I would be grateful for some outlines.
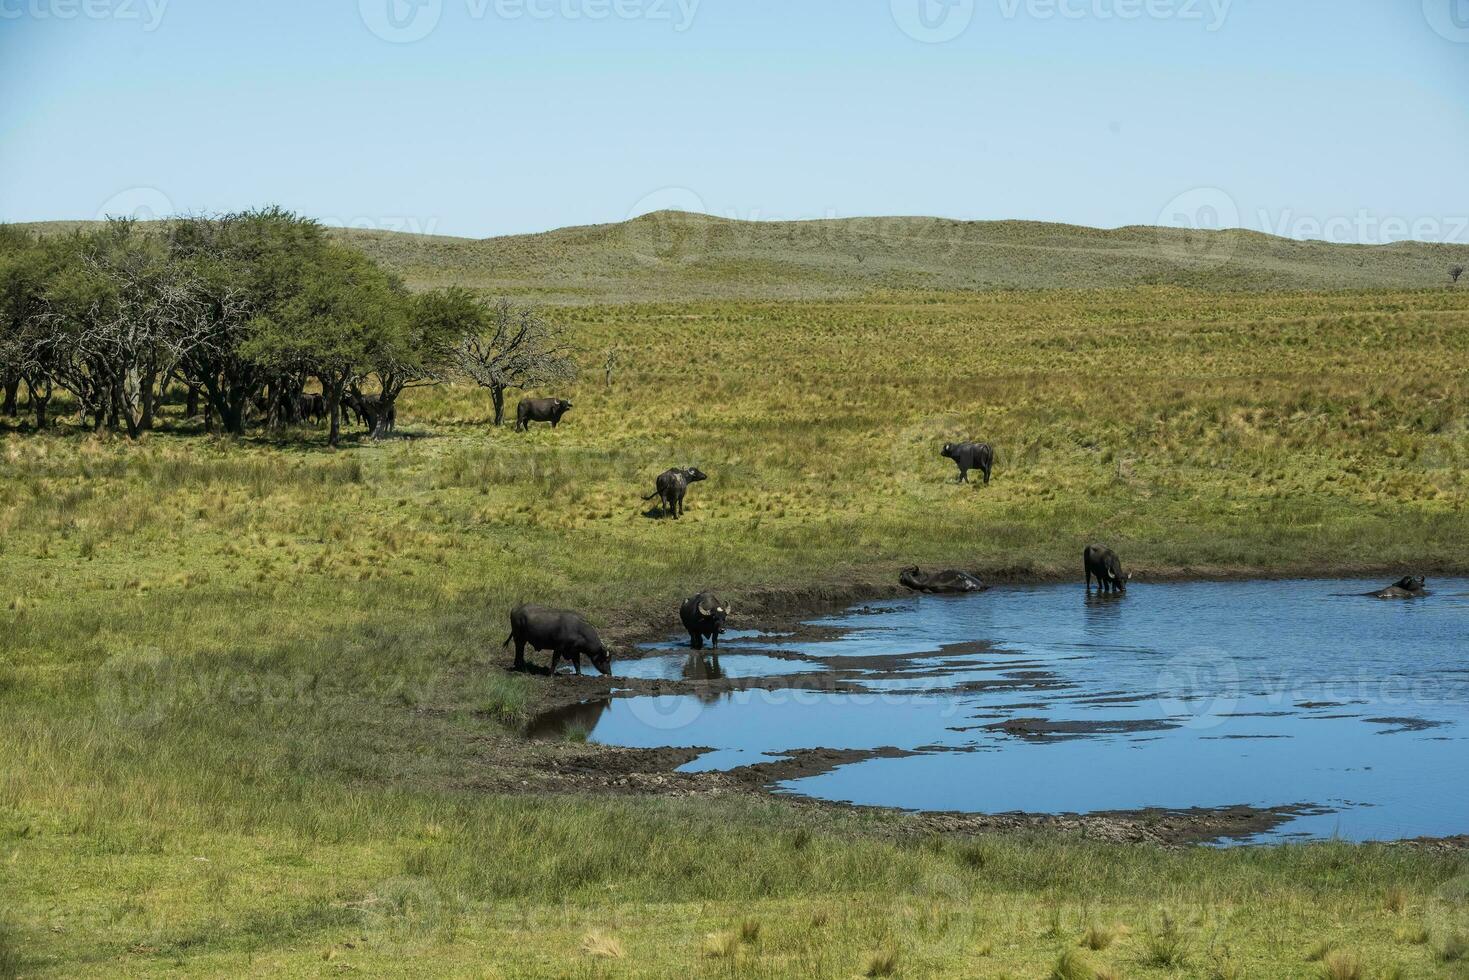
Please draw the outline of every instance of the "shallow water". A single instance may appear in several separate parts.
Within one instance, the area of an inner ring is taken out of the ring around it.
[[[685,768],[721,769],[765,761],[797,748],[898,749],[912,754],[869,759],[780,785],[782,791],[853,803],[926,810],[1061,812],[1202,807],[1311,805],[1313,810],[1278,827],[1271,835],[1382,840],[1469,832],[1469,580],[1439,579],[1426,598],[1385,602],[1358,595],[1385,584],[1377,580],[1137,584],[1123,597],[1087,596],[1080,584],[1008,588],[957,598],[921,597],[890,602],[814,623],[842,631],[819,641],[745,635],[727,644],[717,661],[725,677],[774,676],[825,669],[860,689],[749,690],[717,695],[625,698],[581,709],[593,741],[629,746],[703,746],[712,750]],[[690,677],[692,658],[686,650],[620,666],[625,676]]]

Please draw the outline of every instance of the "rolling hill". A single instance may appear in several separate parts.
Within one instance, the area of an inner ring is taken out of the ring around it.
[[[619,223],[564,228],[543,233],[476,239],[338,228],[334,233],[397,271],[414,287],[457,283],[490,292],[567,303],[730,298],[839,298],[880,290],[1092,289],[1151,284],[1235,291],[1424,288],[1447,286],[1449,267],[1469,261],[1469,247],[1409,242],[1383,246],[1343,245],[1283,238],[1250,231],[1199,232],[1141,225],[1108,230],[1061,224],[1018,221],[973,222],[921,217],[860,218],[758,223],[664,210]],[[29,226],[51,233],[81,226],[74,221]]]

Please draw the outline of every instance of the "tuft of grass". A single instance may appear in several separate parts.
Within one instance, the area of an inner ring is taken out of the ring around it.
[[[1364,969],[1360,961],[1355,957],[1340,951],[1331,951],[1322,956],[1317,975],[1324,980],[1362,980],[1365,975]]]
[[[1454,932],[1447,937],[1439,951],[1439,959],[1446,963],[1456,963],[1469,961],[1469,937],[1460,932]]]
[[[1336,943],[1331,940],[1324,940],[1319,942],[1306,954],[1306,962],[1322,962],[1336,947]]]
[[[1113,944],[1121,931],[1116,926],[1109,927],[1096,924],[1092,924],[1085,930],[1079,944],[1094,951],[1105,950]]]
[[[740,942],[738,934],[731,932],[718,932],[705,935],[700,944],[700,954],[704,957],[710,959],[733,959],[738,953]]]
[[[1170,913],[1165,912],[1159,924],[1148,932],[1144,939],[1145,947],[1145,961],[1150,965],[1167,968],[1177,968],[1186,964],[1188,957],[1188,940],[1181,927]]]
[[[758,920],[746,918],[742,921],[739,927],[738,934],[741,942],[748,945],[758,942],[761,932],[761,924]]]
[[[871,978],[896,976],[899,968],[899,955],[896,949],[889,948],[872,953],[867,957],[863,971],[863,976]]]
[[[1097,969],[1086,956],[1076,949],[1071,949],[1062,953],[1048,976],[1048,980],[1097,980]]]
[[[584,935],[581,941],[581,948],[584,954],[595,958],[612,959],[621,959],[625,957],[625,951],[619,940],[614,937],[594,931]]]
[[[1395,933],[1395,938],[1400,942],[1412,945],[1425,945],[1430,941],[1431,935],[1430,930],[1426,927],[1421,925],[1399,928]]]
[[[1399,886],[1390,889],[1385,893],[1383,906],[1386,910],[1395,914],[1400,914],[1407,908],[1409,901],[1409,896],[1407,891]]]

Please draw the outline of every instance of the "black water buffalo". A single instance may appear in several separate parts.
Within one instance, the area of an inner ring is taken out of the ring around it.
[[[519,671],[525,668],[524,650],[527,645],[538,651],[552,651],[550,670],[554,674],[561,660],[566,659],[573,663],[577,674],[581,675],[581,656],[586,655],[601,674],[610,674],[611,655],[595,630],[581,615],[574,612],[533,605],[519,605],[510,614],[511,632],[502,645],[507,645],[513,640],[516,646],[514,667]]]
[[[1426,589],[1426,579],[1422,576],[1405,576],[1392,585],[1378,591],[1365,594],[1370,597],[1383,599],[1406,598],[1413,598],[1431,595]]]
[[[987,485],[990,481],[994,457],[993,448],[987,444],[981,443],[966,442],[945,444],[941,452],[941,456],[952,459],[957,464],[960,473],[959,482],[966,483],[969,470],[977,468],[982,471],[984,484]]]
[[[723,630],[730,607],[712,592],[703,592],[685,599],[680,608],[680,618],[689,635],[691,648],[698,651],[703,648],[705,638],[711,638],[713,647],[717,650],[720,636]]]
[[[538,399],[522,399],[517,406],[517,420],[513,431],[528,431],[530,422],[549,422],[553,429],[557,427],[565,413],[573,408],[572,402],[564,399],[542,398]]]
[[[382,395],[363,395],[357,392],[346,392],[342,398],[343,416],[345,420],[348,407],[356,414],[358,421],[365,425],[369,431],[376,431],[379,418],[386,411],[384,422],[384,431],[391,431],[395,428],[396,418],[396,405],[390,402],[384,410]]]
[[[295,402],[296,418],[303,422],[309,420],[314,424],[319,424],[326,415],[326,405],[324,396],[319,393],[303,393],[296,396]]]
[[[899,583],[910,590],[930,594],[961,594],[983,591],[988,588],[980,579],[966,572],[951,570],[947,570],[929,574],[923,573],[915,566],[901,571],[899,578]]]
[[[645,501],[659,498],[662,511],[677,519],[684,510],[684,498],[689,484],[708,479],[707,475],[694,466],[682,469],[671,469],[658,476],[654,493],[643,497]]]
[[[1119,558],[1110,548],[1096,545],[1088,545],[1084,550],[1083,557],[1087,588],[1091,589],[1091,581],[1094,575],[1102,592],[1125,592],[1127,582],[1132,578],[1131,574],[1123,575]]]

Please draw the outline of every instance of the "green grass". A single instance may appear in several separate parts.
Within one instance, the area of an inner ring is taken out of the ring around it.
[[[1465,568],[1469,292],[1224,293],[1162,288],[1106,291],[876,294],[860,300],[587,305],[553,311],[571,327],[588,369],[561,430],[491,430],[482,394],[455,388],[414,393],[399,411],[403,438],[327,452],[320,429],[229,442],[196,435],[168,408],[163,428],[135,444],[74,431],[0,435],[0,974],[316,975],[339,972],[528,976],[857,976],[891,957],[895,975],[1048,975],[1099,921],[1114,939],[1081,955],[1098,974],[1301,976],[1324,943],[1374,977],[1400,965],[1410,977],[1459,968],[1469,865],[1455,854],[1337,844],[1248,851],[1163,851],[1030,835],[970,841],[910,837],[900,817],[815,815],[763,800],[614,798],[539,792],[539,759],[513,735],[547,683],[503,674],[506,611],[521,598],[581,607],[618,639],[647,622],[675,628],[678,599],[709,585],[739,601],[771,587],[802,587],[815,597],[851,581],[888,582],[905,563],[953,564],[1006,575],[1079,575],[1079,549],[1091,538],[1109,541],[1142,576],[1181,571]],[[960,434],[994,440],[1000,459],[991,487],[958,487],[937,446]],[[690,462],[708,471],[680,523],[644,517],[654,475]],[[603,352],[624,351],[610,389],[602,384]],[[728,955],[704,956],[709,935],[734,938]]]

